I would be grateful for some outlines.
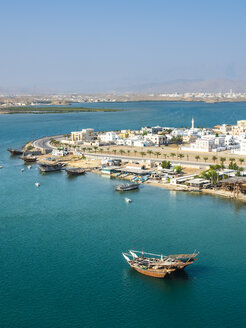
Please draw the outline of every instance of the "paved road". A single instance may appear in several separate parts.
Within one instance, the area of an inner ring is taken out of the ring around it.
[[[152,162],[161,161],[163,160],[163,158],[157,159],[159,158],[144,157],[140,157],[126,156],[109,154],[89,153],[85,153],[86,156],[92,156],[98,158],[103,158],[107,157],[128,160],[140,161],[143,160],[148,160]],[[49,143],[50,139],[53,138],[57,140],[65,138],[64,137],[64,135],[59,135],[57,136],[53,136],[45,137],[38,139],[33,142],[34,147],[39,148],[37,149],[51,150],[54,148]],[[195,166],[199,168],[205,168],[205,169],[209,167],[209,165],[213,165],[216,163],[208,163],[210,162],[204,163],[195,161],[186,161],[174,160],[170,160],[171,163],[175,165],[190,165]]]
[[[64,136],[63,135],[59,135],[57,136],[53,136],[45,137],[38,139],[34,141],[33,140],[33,145],[34,147],[39,149],[41,150],[45,149],[43,150],[51,150],[55,147],[52,147],[49,143],[49,142],[51,138],[60,139],[64,138]]]
[[[126,156],[118,155],[114,155],[110,154],[110,155],[105,154],[89,153],[85,153],[86,156],[90,156],[98,158],[111,158],[129,160],[139,161],[146,160],[144,161],[148,160],[152,162],[154,162],[158,161],[160,162],[164,160],[161,158],[159,159],[155,158],[151,158],[143,157],[145,158],[139,157]],[[171,160],[169,161],[173,164],[180,165],[193,165],[201,168],[205,168],[209,167],[210,164],[214,164],[212,163],[202,163],[189,161]]]

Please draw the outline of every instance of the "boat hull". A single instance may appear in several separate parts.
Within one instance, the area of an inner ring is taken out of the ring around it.
[[[75,170],[65,169],[67,174],[73,176],[80,175],[84,175],[85,174],[85,170]]]
[[[50,168],[52,167],[47,168],[43,167],[39,167],[40,171],[43,172],[49,172],[60,171],[63,169],[59,167],[60,168]]]
[[[37,158],[35,157],[30,158],[26,157],[18,157],[21,159],[25,162],[29,163],[33,163],[37,161]]]
[[[139,185],[137,184],[134,185],[131,185],[127,186],[123,185],[125,186],[118,186],[114,189],[117,191],[123,191],[121,192],[135,190],[139,189]]]
[[[135,270],[140,273],[148,276],[157,278],[161,278],[161,279],[165,277],[168,272],[167,271],[159,272],[155,272],[150,270],[146,270],[138,268],[133,267],[131,267]]]
[[[10,149],[9,147],[8,151],[13,155],[22,155],[23,153],[23,151],[22,150],[14,149]]]

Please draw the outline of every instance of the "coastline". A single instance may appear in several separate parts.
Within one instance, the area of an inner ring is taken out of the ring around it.
[[[38,105],[30,106],[32,105],[20,106],[8,106],[0,107],[0,114],[51,114],[58,113],[87,112],[119,112],[124,109],[108,108],[97,108],[83,107],[83,104],[109,104],[113,103],[109,101],[98,101],[96,102],[74,103],[77,104],[81,104],[81,107],[66,106],[57,104],[42,105]],[[135,103],[144,102],[148,103],[152,102],[154,103],[158,102],[165,103],[201,103],[208,104],[233,103],[246,103],[246,98],[232,99],[205,99],[199,98],[195,99],[185,98],[168,98],[156,97],[153,99],[146,97],[142,97],[135,99],[130,99],[125,100],[120,98],[114,102],[123,104],[128,103]]]
[[[43,107],[39,106],[41,107],[18,107],[20,108],[14,107],[8,107],[4,108],[4,110],[0,109],[0,114],[44,114],[65,113],[69,113],[78,112],[76,113],[83,112],[118,112],[122,110],[118,109],[98,108],[77,107],[61,107],[55,106],[47,107]]]

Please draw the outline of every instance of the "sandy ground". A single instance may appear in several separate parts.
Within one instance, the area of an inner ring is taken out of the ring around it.
[[[102,174],[99,168],[102,165],[100,160],[85,158],[79,158],[71,155],[64,157],[56,157],[57,161],[65,162],[69,167],[74,167],[83,168],[97,174]],[[232,199],[236,199],[241,201],[246,202],[246,195],[240,194],[235,198],[233,193],[228,191],[221,190],[205,189],[201,189],[201,193],[214,195],[228,198]],[[160,180],[151,180],[144,183],[155,187],[162,188],[180,192],[185,191],[187,192],[187,188],[183,186],[173,185],[168,183],[164,183]],[[191,168],[184,168],[183,172],[186,174],[199,174],[202,170],[195,169]],[[38,161],[44,162],[48,160],[46,158],[53,157],[49,154],[46,155],[38,156]],[[129,175],[123,179],[117,178],[119,180],[125,180],[130,181],[134,175]],[[115,177],[116,173],[110,176]]]
[[[137,147],[117,146],[113,145],[109,146],[97,147],[96,153],[102,154],[106,156],[109,155],[116,155],[116,156],[121,154],[121,150],[125,152],[121,155],[128,156],[142,157],[144,160],[149,158],[159,160],[174,160],[179,161],[182,165],[182,161],[189,161],[204,164],[208,163],[217,164],[221,164],[220,160],[221,156],[226,158],[225,164],[230,164],[230,158],[235,158],[237,164],[241,166],[246,166],[246,155],[241,155],[231,154],[229,150],[220,152],[205,152],[189,151],[181,150],[181,146],[172,144],[171,144],[167,146],[155,147]],[[93,146],[91,146],[91,152],[95,153]],[[245,159],[242,164],[239,160],[240,158]],[[156,151],[160,153],[160,155],[156,155]],[[217,158],[215,161],[213,158],[215,155]],[[153,153],[149,153],[150,150]],[[181,159],[179,156],[181,153]],[[187,146],[186,144],[182,146]],[[143,152],[146,154],[141,154]]]

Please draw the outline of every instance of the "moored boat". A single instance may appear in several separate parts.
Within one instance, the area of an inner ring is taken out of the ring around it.
[[[141,270],[147,268],[150,270],[162,270],[163,268],[169,270],[183,270],[187,266],[191,264],[196,261],[199,253],[195,251],[194,253],[190,254],[184,254],[170,255],[166,256],[157,254],[149,253],[133,250],[129,250],[129,254],[127,253],[123,253],[124,258],[126,259],[128,263],[133,269],[140,268]],[[145,272],[140,272],[143,273]]]
[[[39,163],[39,168],[41,172],[46,172],[61,171],[64,167],[67,164],[61,163]]]
[[[129,252],[133,258],[137,261],[143,262],[158,263],[159,263],[167,267],[176,268],[174,269],[180,270],[184,269],[187,266],[191,264],[195,261],[197,260],[197,255],[198,257],[199,252],[194,251],[192,254],[185,254],[167,255],[167,256],[156,254],[143,252],[141,251],[129,250]],[[153,257],[150,257],[145,255],[149,255]],[[136,255],[140,253],[140,256]]]
[[[81,175],[85,174],[85,170],[82,168],[78,168],[68,167],[65,169],[67,174],[70,175]]]
[[[129,198],[125,198],[125,202],[127,203],[131,203],[133,201]]]
[[[126,253],[123,253],[123,255],[126,260],[132,269],[133,269],[142,274],[153,277],[158,278],[163,278],[168,274],[170,274],[176,270],[172,268],[163,267],[165,266],[158,264],[143,263],[135,261],[134,259],[132,260],[128,257]]]
[[[129,184],[125,184],[117,185],[115,189],[117,191],[127,191],[139,189],[139,184],[133,184],[127,183]]]
[[[22,155],[23,154],[23,150],[11,148],[8,148],[8,151],[13,155]]]
[[[36,162],[37,161],[37,157],[29,155],[25,156],[24,155],[22,156],[18,157],[28,163],[31,162]]]

